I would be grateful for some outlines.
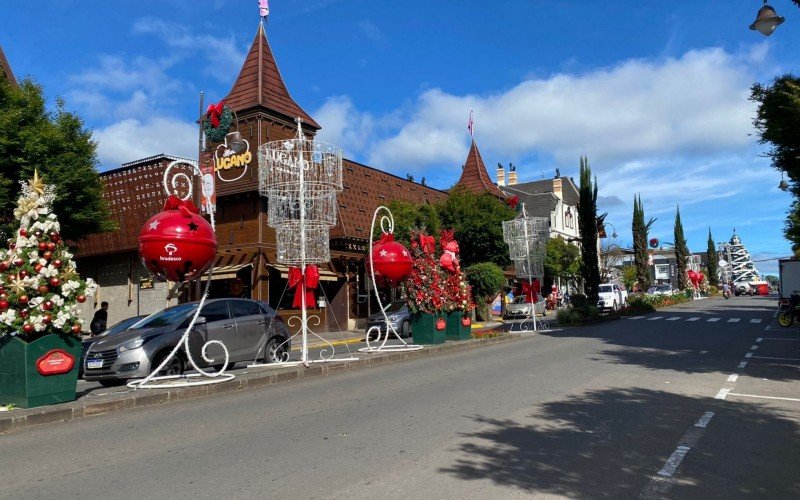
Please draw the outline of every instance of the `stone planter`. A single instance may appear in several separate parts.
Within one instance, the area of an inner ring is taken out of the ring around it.
[[[426,314],[413,314],[411,320],[412,337],[414,344],[441,344],[445,342],[446,338],[446,320],[442,315]],[[445,328],[441,329],[437,329],[437,323],[440,320],[445,321]]]
[[[25,408],[61,403],[75,400],[82,343],[79,338],[67,335],[50,334],[29,343],[16,337],[8,336],[0,338],[0,405],[13,404],[18,407]]]
[[[462,320],[464,316],[462,311],[454,311],[447,314],[446,340],[467,340],[471,338],[471,323],[467,325],[463,324]]]

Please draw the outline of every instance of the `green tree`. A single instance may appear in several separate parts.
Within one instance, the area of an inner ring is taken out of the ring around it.
[[[685,238],[680,215],[679,207],[677,207],[674,228],[674,248],[676,256],[676,267],[678,282],[678,289],[683,290],[688,289],[689,285],[687,271],[687,262],[690,252]]]
[[[559,278],[566,279],[573,279],[579,274],[581,261],[579,248],[565,241],[560,235],[556,237],[548,239],[547,243],[546,254],[544,265],[545,277],[545,282],[551,282]]]
[[[472,286],[473,299],[474,298],[479,319],[484,320],[489,320],[491,315],[488,305],[502,290],[506,282],[506,279],[501,268],[495,264],[490,262],[485,262],[472,265],[464,270],[467,282]]]
[[[597,196],[598,190],[596,178],[592,180],[591,171],[587,157],[580,157],[580,180],[578,210],[578,219],[582,261],[581,274],[584,279],[584,289],[590,304],[597,303],[600,280],[598,249],[598,225],[601,225],[605,215],[598,218],[597,213]]]
[[[46,111],[42,87],[29,79],[23,80],[18,88],[12,86],[4,79],[0,79],[0,148],[0,218],[0,231],[8,238],[14,230],[13,209],[20,192],[19,181],[31,178],[36,168],[47,183],[54,186],[56,198],[53,204],[53,212],[60,214],[61,236],[73,242],[89,234],[115,229],[109,217],[109,211],[102,197],[102,185],[97,171],[96,144],[78,116],[65,110],[64,100],[57,99],[55,112]]]
[[[800,256],[800,133],[800,78],[787,74],[775,79],[771,85],[756,84],[752,86],[750,99],[758,104],[754,124],[759,133],[760,143],[771,145],[767,155],[772,160],[772,166],[788,176],[794,200],[788,211],[784,231],[785,236],[792,244],[795,254]]]
[[[622,268],[622,281],[625,286],[628,290],[632,290],[634,286],[637,281],[637,269],[635,265],[629,265]]]
[[[718,264],[719,259],[711,232],[709,227],[708,237],[707,256],[708,273],[707,277],[710,286],[719,287]]]
[[[420,230],[429,235],[438,235],[441,225],[436,207],[429,204],[417,204],[405,201],[395,200],[388,204],[388,207],[391,211],[395,222],[394,230],[395,240],[408,247],[410,244],[410,233],[414,230]],[[380,235],[381,231],[379,224],[376,222],[376,234],[373,236],[377,239]]]
[[[637,281],[642,290],[649,288],[651,281],[649,268],[648,245],[648,231],[656,220],[652,218],[646,224],[644,221],[644,210],[640,195],[634,195],[634,204],[632,226],[634,257],[635,266],[637,271]]]
[[[475,194],[461,186],[457,186],[449,192],[448,198],[437,206],[441,227],[454,229],[454,235],[460,246],[460,256],[462,267],[467,267],[482,262],[492,262],[504,270],[510,263],[507,246],[503,239],[502,222],[512,219],[517,215],[510,207],[495,197],[487,193]]]

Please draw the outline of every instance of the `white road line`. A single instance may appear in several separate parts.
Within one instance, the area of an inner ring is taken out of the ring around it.
[[[713,412],[708,411],[701,417],[695,425],[695,427],[706,428],[708,424],[715,415],[715,413]]]
[[[687,321],[692,322],[697,321],[701,319],[700,317],[690,317],[692,318],[688,318]]]
[[[682,318],[680,317],[670,317],[672,318],[669,318],[665,321],[676,321]]]
[[[715,399],[720,399],[724,401],[731,389],[728,389],[722,388],[715,397]]]
[[[661,316],[654,316],[656,317],[652,317],[648,318],[648,321],[651,321],[663,319],[663,317]]]
[[[706,321],[709,322],[717,322],[721,320],[721,318],[717,317],[713,317],[715,318],[710,318]]]
[[[761,323],[762,321],[763,320],[759,318],[755,318],[750,320],[750,323],[757,324]]]
[[[727,380],[729,382],[736,382],[738,378],[739,375],[737,374],[733,374],[729,376]]]
[[[772,360],[793,361],[800,361],[800,358],[790,358],[776,357],[756,356],[752,356],[750,352],[745,356],[747,357],[751,357],[754,359],[768,359]]]
[[[750,352],[749,352],[745,354],[745,358],[752,358],[753,356],[754,355]]]
[[[756,341],[758,343],[762,342],[763,338],[757,338]]]
[[[740,318],[731,318],[726,322],[731,323],[736,323],[740,321]]]
[[[796,398],[779,397],[771,396],[754,395],[748,394],[732,393],[728,394],[732,396],[747,397],[778,400],[793,401],[800,402],[800,399]]]
[[[662,469],[657,473],[661,476],[668,477],[672,477],[678,467],[680,465],[691,448],[686,446],[678,446],[669,458]]]
[[[765,337],[764,340],[770,340],[787,341],[791,341],[800,342],[800,339],[794,338],[790,338],[770,337]]]
[[[646,316],[634,316],[627,319],[632,320],[637,320],[642,319]]]
[[[746,367],[747,363],[746,361],[742,361],[744,362],[740,362],[738,366],[739,369],[744,369]]]
[[[751,350],[753,350],[753,351],[758,349],[758,345],[753,345],[752,347],[751,345]]]

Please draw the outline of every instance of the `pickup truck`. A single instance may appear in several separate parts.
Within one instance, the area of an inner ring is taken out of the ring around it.
[[[627,304],[627,290],[621,289],[619,285],[609,283],[599,285],[599,296],[597,305],[598,309],[615,311]]]
[[[780,280],[779,297],[779,302],[781,306],[788,306],[791,296],[794,291],[800,291],[800,260],[788,259],[784,260],[779,260],[779,276]]]

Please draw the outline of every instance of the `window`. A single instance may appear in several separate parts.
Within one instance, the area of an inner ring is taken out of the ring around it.
[[[239,317],[257,315],[263,314],[257,303],[251,301],[241,300],[236,301],[232,301],[232,305],[233,313],[234,317]]]
[[[213,302],[204,306],[201,312],[200,316],[205,317],[207,322],[219,321],[229,319],[230,317],[228,309],[228,301],[221,301]]]

